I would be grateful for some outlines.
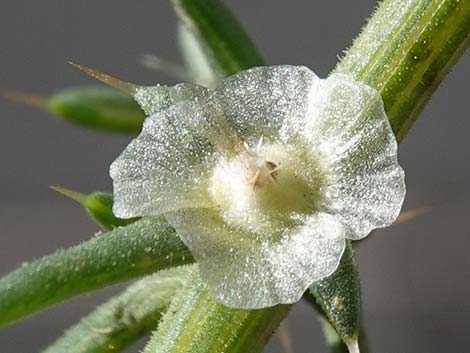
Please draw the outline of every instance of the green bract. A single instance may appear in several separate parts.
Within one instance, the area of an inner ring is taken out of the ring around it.
[[[398,215],[405,194],[404,175],[397,162],[397,145],[379,95],[375,90],[344,75],[336,74],[323,81],[307,68],[294,66],[274,66],[249,69],[225,80],[213,90],[186,84],[168,88],[159,97],[154,88],[140,88],[134,95],[145,111],[154,113],[145,122],[142,132],[111,166],[110,173],[114,183],[114,213],[121,218],[163,215],[176,229],[199,263],[202,276],[217,299],[228,306],[240,308],[258,308],[297,301],[313,282],[329,275],[337,268],[347,239],[362,239],[373,229],[390,225]],[[166,109],[161,109],[161,101],[170,94],[172,104]]]

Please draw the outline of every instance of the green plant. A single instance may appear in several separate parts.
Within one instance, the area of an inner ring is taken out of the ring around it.
[[[116,351],[148,331],[155,331],[145,352],[259,352],[290,308],[290,304],[255,310],[228,309],[213,299],[192,268],[179,267],[193,262],[193,256],[164,219],[146,218],[129,221],[116,218],[111,211],[112,196],[103,194],[83,195],[61,190],[79,202],[108,232],[83,244],[45,257],[20,268],[0,280],[0,325],[4,325],[78,294],[142,276],[150,275],[129,288],[124,294],[89,316],[45,351],[49,353],[62,352],[66,346],[68,352],[99,352]],[[470,2],[454,0],[390,0],[382,2],[364,30],[337,66],[334,72],[346,73],[376,89],[381,95],[394,132],[399,142],[403,139],[437,86],[468,47],[470,27]],[[264,60],[230,11],[218,0],[174,0],[173,4],[181,22],[183,53],[197,53],[203,60],[204,69],[210,70],[213,82],[254,66],[265,65]],[[305,296],[311,300],[323,316],[329,334],[338,335],[354,352],[360,328],[360,296],[359,277],[351,244],[348,244],[340,266],[333,275],[313,284]],[[90,128],[136,134],[144,116],[138,105],[118,91],[77,90],[64,94],[58,94],[42,105],[53,112]],[[103,324],[97,330],[100,340],[79,341],[87,324],[94,326],[96,321]],[[345,349],[336,335],[332,341],[332,350],[341,351]],[[177,270],[154,275],[150,274],[173,267]],[[153,296],[156,287],[163,294]],[[164,276],[156,283],[152,280]]]

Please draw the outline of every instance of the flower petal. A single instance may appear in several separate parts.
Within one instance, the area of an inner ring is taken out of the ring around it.
[[[305,119],[308,106],[308,98],[316,88],[320,80],[311,70],[302,66],[295,66],[284,65],[276,66],[256,67],[236,74],[224,80],[213,92],[211,97],[219,101],[226,117],[242,139],[250,144],[256,144],[261,137],[268,141],[278,140],[282,142],[287,142],[295,132],[305,124]]]
[[[185,207],[208,207],[210,201],[206,194],[207,188],[206,184],[217,149],[211,141],[204,136],[207,130],[214,131],[207,122],[215,120],[221,113],[205,102],[205,97],[201,95],[190,100],[183,101],[156,115],[151,116],[146,119],[141,134],[129,144],[119,157],[111,164],[110,173],[113,180],[114,192],[114,200],[113,211],[118,217],[127,218],[137,216],[156,215],[173,210]],[[221,130],[219,134],[222,140],[225,132]]]
[[[173,105],[184,100],[188,99],[190,100],[203,95],[208,91],[204,87],[196,85],[184,83],[181,83],[174,86],[154,85],[156,86],[135,86],[132,95],[135,100],[147,115],[153,115],[167,109]]]
[[[335,217],[325,214],[317,214],[307,224],[292,229],[280,236],[268,237],[242,231],[225,223],[217,210],[201,209],[186,209],[166,214],[167,219],[176,228],[183,240],[187,244],[199,265],[202,277],[208,285],[210,290],[217,299],[227,306],[239,308],[261,308],[283,303],[293,303],[298,301],[308,286],[313,282],[329,275],[337,268],[344,249],[344,229]]]
[[[385,227],[393,223],[400,211],[405,195],[404,173],[397,160],[397,143],[385,112],[380,94],[376,90],[345,75],[335,74],[322,81],[318,94],[310,99],[309,123],[304,130],[305,138],[311,142],[315,151],[320,154],[327,180],[324,190],[324,210],[338,218],[348,230],[346,236],[351,239],[359,239],[365,237],[372,229]]]

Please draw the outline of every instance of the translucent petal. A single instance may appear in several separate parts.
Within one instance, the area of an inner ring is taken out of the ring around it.
[[[287,143],[296,132],[303,128],[308,107],[308,98],[316,88],[320,80],[312,71],[304,66],[277,66],[256,67],[239,73],[224,80],[213,92],[211,96],[220,103],[225,115],[240,137],[249,144],[256,144],[262,136],[266,142],[282,141]]]
[[[384,109],[380,94],[372,88],[343,75],[336,74],[322,81],[318,94],[310,98],[309,122],[303,130],[305,138],[312,143],[314,152],[320,154],[326,179],[323,191],[324,203],[322,209],[338,218],[348,230],[346,236],[351,239],[359,239],[366,236],[372,229],[389,226],[399,214],[405,195],[404,173],[397,161],[397,144]]]
[[[217,150],[213,143],[204,136],[208,130],[212,131],[210,122],[217,118],[219,113],[206,103],[203,96],[197,99],[185,101],[175,105],[168,109],[146,119],[141,134],[129,144],[119,157],[111,164],[110,173],[113,180],[114,192],[114,202],[113,211],[117,216],[125,218],[137,216],[154,215],[184,207],[210,207],[210,201],[206,194],[207,190],[206,184],[212,163],[217,154]],[[224,131],[220,131],[219,135],[223,138]],[[202,127],[196,130],[197,125]]]
[[[167,214],[167,218],[176,229],[195,257],[199,265],[202,277],[215,297],[227,306],[239,308],[260,308],[282,303],[293,303],[299,300],[306,289],[311,283],[332,273],[337,267],[344,249],[344,229],[335,217],[320,213],[312,217],[305,225],[286,230],[284,234],[271,237],[242,231],[225,223],[218,211],[205,209],[187,209]]]
[[[147,115],[153,115],[167,109],[173,105],[184,100],[190,100],[206,94],[207,90],[203,87],[191,84],[182,83],[174,86],[166,86],[162,85],[150,86],[135,86],[132,95],[135,100]]]

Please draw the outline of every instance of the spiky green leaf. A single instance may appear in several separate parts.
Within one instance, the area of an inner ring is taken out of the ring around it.
[[[192,255],[166,221],[159,218],[146,218],[138,221],[125,227],[117,228],[103,235],[66,250],[61,250],[30,263],[26,263],[11,273],[0,279],[0,327],[45,308],[82,293],[101,288],[164,269],[193,262]]]
[[[56,191],[72,199],[80,204],[84,208],[88,215],[106,230],[110,230],[114,228],[124,226],[133,223],[140,218],[133,218],[125,219],[119,218],[114,215],[112,210],[113,202],[113,198],[112,194],[103,192],[94,192],[88,195],[84,194],[68,189],[60,187],[51,187]]]
[[[65,334],[45,349],[42,353],[100,353],[119,352],[130,344],[157,327],[161,317],[168,307],[174,295],[183,286],[184,274],[188,269],[183,267],[163,271],[145,278],[133,284],[121,294],[113,298],[85,317],[78,323],[67,330]]]
[[[222,77],[228,76],[248,68],[266,64],[261,55],[239,22],[226,5],[220,0],[171,0],[181,23],[185,26],[187,30],[193,33],[195,38],[199,43],[204,52],[209,64],[213,69],[217,76]]]

